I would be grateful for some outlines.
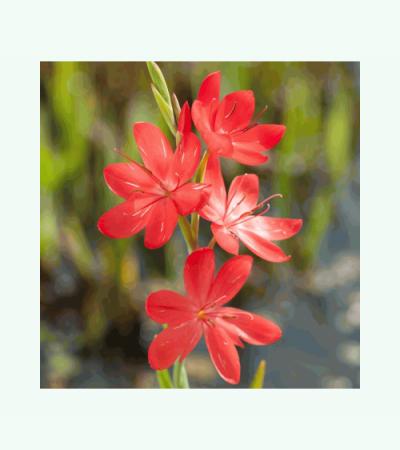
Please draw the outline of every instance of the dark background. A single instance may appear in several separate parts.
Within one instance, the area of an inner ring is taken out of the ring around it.
[[[185,63],[160,63],[171,91],[175,92],[181,102],[194,99],[201,81],[206,74],[217,69],[222,71],[222,95],[241,88],[255,91],[258,111],[268,105],[263,121],[286,124],[287,132],[280,144],[269,153],[270,161],[256,169],[224,160],[224,173],[227,182],[240,173],[254,172],[260,175],[262,197],[279,192],[285,199],[273,201],[269,215],[304,218],[303,232],[281,245],[293,258],[289,263],[277,265],[255,258],[255,266],[248,282],[232,304],[271,317],[283,327],[284,337],[271,347],[246,346],[240,353],[242,364],[241,388],[247,386],[261,358],[267,360],[266,388],[302,388],[359,387],[359,230],[359,64],[342,62],[284,63]],[[160,327],[145,317],[143,305],[149,292],[163,287],[182,291],[182,269],[185,256],[185,246],[178,229],[169,244],[160,250],[151,251],[144,248],[142,233],[128,240],[111,240],[100,234],[96,227],[97,217],[119,201],[107,188],[101,175],[104,165],[122,159],[112,151],[116,146],[134,158],[139,158],[130,127],[134,121],[151,121],[165,128],[150,90],[150,81],[145,63],[59,63],[41,63],[41,387],[158,387],[155,378],[147,363],[147,346]],[[202,342],[188,358],[186,364],[192,387],[230,387],[216,375]],[[202,222],[202,243],[207,244],[210,236],[208,225]],[[228,257],[223,251],[216,251],[220,263]]]

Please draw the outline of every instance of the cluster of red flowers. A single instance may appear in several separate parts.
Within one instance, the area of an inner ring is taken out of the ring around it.
[[[211,224],[211,231],[215,240],[222,249],[235,255],[222,266],[214,278],[215,262],[214,251],[208,247],[194,250],[187,258],[184,269],[184,279],[187,295],[183,296],[175,292],[164,290],[152,293],[146,301],[146,313],[155,321],[168,326],[155,337],[149,348],[149,362],[152,368],[158,370],[168,368],[177,360],[183,361],[197,344],[203,334],[212,360],[219,374],[225,381],[235,384],[240,381],[240,363],[236,346],[243,346],[242,341],[257,345],[271,344],[281,337],[281,330],[276,324],[260,316],[224,305],[234,297],[246,281],[252,266],[252,256],[238,256],[240,241],[253,253],[267,261],[280,263],[291,259],[273,241],[285,240],[296,234],[302,226],[301,219],[274,218],[261,215],[268,211],[270,197],[259,202],[259,180],[256,174],[247,174],[234,178],[227,194],[222,174],[219,157],[230,158],[247,165],[258,165],[268,160],[264,152],[274,147],[281,139],[285,131],[284,125],[260,124],[252,121],[255,105],[253,91],[237,91],[226,96],[220,101],[220,73],[216,72],[207,76],[202,83],[191,110],[187,102],[182,108],[178,122],[179,144],[174,152],[161,130],[150,123],[136,123],[132,129],[143,161],[143,166],[133,161],[108,165],[103,172],[108,188],[125,200],[107,212],[99,219],[98,226],[101,232],[112,238],[127,238],[145,229],[144,245],[151,249],[163,246],[172,236],[180,217],[196,212]],[[209,157],[203,182],[191,182],[200,164],[201,142],[192,131],[192,120],[206,144]]]

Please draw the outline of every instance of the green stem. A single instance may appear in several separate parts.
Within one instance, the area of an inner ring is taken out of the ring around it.
[[[186,371],[184,365],[184,361],[180,362],[179,359],[175,362],[173,372],[173,378],[174,384],[176,388],[190,388],[190,387]]]
[[[200,162],[199,167],[195,176],[195,181],[201,183],[204,181],[205,172],[209,156],[209,152],[206,150]],[[199,223],[200,217],[197,212],[192,214],[191,226],[192,230],[192,236],[194,236],[195,247],[196,249],[198,245]]]
[[[174,388],[169,372],[167,369],[163,369],[165,370],[157,370],[156,373],[157,378],[160,388],[170,388],[168,389]]]
[[[214,236],[209,242],[208,247],[212,249],[214,248],[216,241]]]
[[[192,230],[189,221],[184,216],[180,216],[179,219],[179,225],[183,236],[187,245],[189,253],[194,250],[195,246],[195,241],[193,237]]]

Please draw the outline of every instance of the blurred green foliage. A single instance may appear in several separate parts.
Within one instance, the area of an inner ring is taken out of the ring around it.
[[[140,325],[143,320],[143,301],[146,293],[163,279],[179,285],[181,268],[185,255],[184,245],[178,233],[165,248],[151,252],[143,248],[142,235],[126,240],[111,240],[101,235],[96,228],[97,217],[118,202],[117,197],[107,190],[101,172],[107,164],[122,159],[113,149],[118,148],[135,160],[139,158],[132,134],[132,124],[136,121],[150,121],[157,124],[172,138],[154,100],[150,85],[151,81],[145,63],[114,63],[43,62],[41,66],[41,232],[42,312],[43,327],[51,325],[67,310],[76,311],[81,331],[76,345],[88,352],[105,347],[105,338],[112,325],[122,337],[136,323]],[[224,162],[227,183],[234,175],[248,171],[257,172],[261,179],[261,191],[266,196],[280,191],[285,199],[274,201],[270,214],[304,218],[305,225],[300,235],[282,245],[293,257],[293,264],[300,273],[313,267],[322,241],[335,214],[335,204],[341,189],[353,175],[359,142],[359,104],[358,65],[350,63],[288,63],[166,62],[160,64],[171,92],[175,92],[181,104],[186,100],[192,101],[204,76],[215,69],[222,72],[222,95],[237,89],[251,89],[255,92],[258,111],[268,104],[268,109],[260,121],[286,124],[287,132],[279,146],[270,152],[270,161],[262,167],[248,168],[229,161]],[[67,379],[75,373],[74,362],[63,360],[59,354],[53,363],[61,367],[58,382],[69,384]],[[54,288],[62,275],[68,274],[70,282],[63,287]],[[258,260],[257,266],[275,276],[274,268]],[[201,226],[203,242],[209,239],[208,226]],[[51,333],[47,331],[42,334],[42,342],[51,341]],[[145,364],[144,349],[134,356]]]

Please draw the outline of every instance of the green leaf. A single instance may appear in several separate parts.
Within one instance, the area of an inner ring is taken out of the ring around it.
[[[254,389],[258,389],[263,388],[266,368],[266,362],[265,360],[261,360],[253,378],[253,379],[249,387]]]
[[[152,81],[155,86],[163,98],[166,103],[172,108],[171,100],[166,82],[161,70],[157,64],[153,62],[147,62],[147,67]]]
[[[174,388],[174,386],[171,380],[169,372],[167,369],[162,370],[156,371],[156,374],[157,378],[160,388],[165,388],[169,389]]]
[[[172,98],[172,104],[176,119],[177,123],[178,122],[181,110],[181,109],[178,98],[177,97],[175,93],[173,93]]]
[[[175,137],[176,131],[174,115],[172,108],[164,99],[160,93],[154,85],[152,83],[151,88],[157,104],[164,119],[170,130]]]
[[[186,370],[184,366],[184,362],[179,362],[181,361],[177,360],[174,365],[173,374],[173,378],[174,384],[176,388],[190,388]]]

